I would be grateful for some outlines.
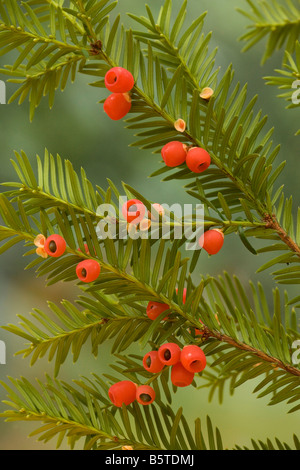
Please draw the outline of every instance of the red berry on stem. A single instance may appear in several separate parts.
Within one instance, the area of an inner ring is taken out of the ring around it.
[[[120,67],[113,67],[106,73],[105,78],[105,85],[108,90],[114,93],[122,93],[129,92],[133,88],[134,84],[134,79],[131,73],[127,69]]]
[[[137,388],[136,393],[136,399],[140,404],[145,405],[150,405],[155,399],[156,394],[154,390],[151,386],[147,385],[142,385]]]
[[[100,264],[95,260],[84,260],[77,265],[76,270],[77,277],[83,282],[87,283],[95,281],[99,276],[101,269]]]
[[[201,237],[199,239],[199,244],[201,248],[202,248],[210,254],[212,255],[218,253],[222,247],[224,242],[224,235],[222,231],[218,229],[212,229],[203,233]]]
[[[55,257],[59,257],[63,255],[66,249],[66,243],[63,237],[59,235],[55,234],[50,236],[46,239],[46,240],[44,244],[44,249],[49,256]]]
[[[132,199],[123,204],[122,209],[122,213],[124,217],[127,221],[129,223],[138,224],[144,217],[146,210],[144,204],[140,201],[136,199]]]
[[[181,350],[179,346],[175,343],[166,343],[159,348],[158,353],[159,360],[164,364],[169,366],[172,365],[176,364],[180,360]]]
[[[119,120],[126,116],[129,111],[130,111],[131,107],[131,99],[128,93],[114,93],[109,95],[107,99],[105,100],[103,108],[107,115],[113,120]]]
[[[186,163],[189,169],[193,172],[197,173],[201,173],[205,171],[210,165],[211,161],[211,157],[207,151],[201,148],[197,147],[193,147],[188,151],[186,159]]]
[[[130,381],[124,380],[114,384],[109,388],[108,393],[110,399],[113,404],[118,407],[122,407],[123,402],[126,406],[132,403],[136,398],[137,385]]]
[[[194,373],[189,371],[183,367],[182,363],[178,361],[178,363],[174,365],[171,369],[171,381],[175,386],[180,387],[185,387],[191,384],[194,378]]]
[[[196,345],[188,345],[183,348],[181,352],[180,361],[184,368],[193,373],[200,372],[206,367],[206,357],[202,349]]]
[[[168,143],[162,148],[161,153],[163,159],[166,165],[170,167],[175,167],[180,165],[184,163],[186,159],[187,153],[187,146],[184,144],[178,141],[172,141]]]
[[[148,304],[146,311],[146,313],[149,319],[154,320],[158,317],[161,313],[170,308],[168,304],[161,303],[152,301],[151,300]],[[165,320],[167,317],[164,318],[164,319]]]
[[[149,372],[154,373],[158,373],[164,368],[164,364],[159,360],[158,353],[157,351],[151,351],[145,355],[143,359],[143,365],[145,369]]]

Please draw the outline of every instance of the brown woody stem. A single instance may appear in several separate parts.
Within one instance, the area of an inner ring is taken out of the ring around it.
[[[204,334],[206,338],[211,337],[216,339],[221,342],[224,342],[233,346],[234,347],[249,353],[256,356],[263,361],[272,364],[275,368],[278,367],[295,376],[300,377],[300,370],[297,368],[283,362],[277,358],[269,355],[260,350],[254,348],[246,344],[235,340],[229,336],[220,333],[215,331],[210,330],[204,326]]]
[[[300,256],[300,248],[297,244],[286,232],[281,226],[274,215],[272,216],[269,214],[265,214],[264,220],[266,223],[265,227],[273,230],[276,231],[281,240],[295,253],[299,256]]]

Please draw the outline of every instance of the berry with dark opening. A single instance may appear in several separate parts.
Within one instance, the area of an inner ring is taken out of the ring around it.
[[[145,369],[149,372],[154,373],[159,373],[164,367],[164,365],[160,360],[158,356],[158,352],[156,351],[150,351],[144,356],[143,361],[143,365]]]
[[[44,246],[44,249],[49,256],[55,257],[59,257],[63,255],[66,249],[66,242],[62,236],[55,234],[50,236],[46,239]]]
[[[111,386],[108,391],[109,398],[114,405],[118,407],[122,407],[123,402],[126,406],[135,401],[137,388],[136,384],[128,380],[124,380],[116,383]]]
[[[87,283],[95,281],[99,276],[101,269],[100,264],[95,260],[84,260],[79,263],[76,268],[76,272],[77,276],[80,280],[81,281]]]
[[[172,141],[164,145],[164,146],[161,151],[161,154],[164,161],[166,165],[170,167],[174,167],[178,166],[182,164],[186,161],[187,151],[187,146],[184,144],[178,141]]]
[[[181,350],[179,346],[175,343],[166,343],[159,348],[158,353],[159,360],[164,364],[169,366],[172,365],[176,364],[180,360]]]
[[[190,385],[193,381],[194,377],[194,373],[189,371],[183,367],[182,363],[178,361],[178,363],[174,365],[171,369],[171,381],[175,386],[180,387],[185,387]]]
[[[146,210],[146,209],[143,203],[139,200],[135,199],[132,199],[123,204],[122,209],[122,213],[124,217],[127,221],[129,223],[138,224],[144,217]]]
[[[107,115],[113,120],[119,120],[126,116],[129,111],[130,111],[131,107],[131,96],[127,93],[113,93],[107,97],[104,103],[103,108]]]
[[[180,361],[184,368],[190,372],[195,373],[203,371],[206,366],[206,357],[203,351],[199,346],[195,345],[188,345],[183,348],[181,352]]]
[[[210,165],[211,161],[211,157],[207,151],[201,148],[197,147],[192,147],[188,152],[186,158],[186,163],[189,169],[193,172],[197,173],[201,173],[205,171]]]
[[[149,319],[154,320],[163,312],[169,309],[170,308],[168,304],[156,302],[154,301],[150,301],[147,306],[146,313]],[[166,320],[168,318],[166,317],[162,320]]]
[[[129,92],[133,88],[134,84],[134,79],[131,73],[127,69],[120,67],[113,67],[106,73],[105,78],[105,85],[108,90],[114,93],[124,93]]]
[[[223,245],[224,241],[224,235],[222,231],[218,229],[212,229],[203,233],[199,239],[199,243],[200,247],[204,249],[206,251],[211,255],[218,253],[221,249]]]
[[[145,405],[150,405],[155,399],[155,395],[156,395],[154,390],[151,386],[147,385],[142,385],[137,388],[136,393],[136,399],[140,404]]]

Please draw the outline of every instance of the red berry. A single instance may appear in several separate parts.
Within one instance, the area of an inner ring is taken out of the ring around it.
[[[201,173],[203,172],[210,166],[211,160],[209,153],[205,150],[201,148],[197,147],[193,147],[188,151],[186,159],[186,163],[189,169],[193,172],[197,173]]]
[[[126,406],[132,403],[136,398],[136,392],[137,388],[135,383],[125,380],[116,383],[112,385],[109,389],[108,394],[111,401],[114,405],[118,407],[122,407],[123,402]]]
[[[170,167],[175,167],[180,165],[184,163],[186,159],[187,153],[187,146],[184,144],[178,141],[172,141],[168,143],[162,148],[161,153],[163,159],[166,165]]]
[[[212,255],[218,253],[222,247],[224,242],[224,235],[222,231],[218,229],[212,229],[203,233],[201,237],[199,239],[199,243],[200,247],[207,251],[208,253]]]
[[[106,73],[105,78],[105,85],[108,90],[114,93],[124,93],[129,92],[133,88],[134,84],[134,79],[131,73],[127,69],[120,67],[113,67]]]
[[[169,366],[172,365],[176,364],[180,360],[181,350],[179,346],[175,343],[166,343],[159,348],[158,353],[159,360],[164,364]]]
[[[200,372],[206,367],[206,357],[202,349],[195,345],[188,345],[183,348],[181,352],[180,361],[184,368],[193,373]]]
[[[180,387],[185,387],[189,385],[193,382],[194,377],[194,373],[189,371],[183,367],[183,365],[179,362],[173,366],[171,370],[171,381],[175,386]]]
[[[113,120],[119,120],[126,116],[126,114],[130,111],[131,107],[131,99],[128,93],[114,93],[109,95],[107,99],[105,100],[104,105],[104,110],[109,117]]]
[[[145,369],[149,372],[154,373],[158,373],[164,368],[164,364],[159,360],[158,353],[157,351],[151,351],[145,355],[143,359],[143,365]]]
[[[161,313],[170,308],[168,304],[156,302],[154,301],[150,301],[148,304],[146,311],[146,313],[149,319],[154,320],[158,317]],[[168,318],[166,317],[163,319],[165,320]]]
[[[50,236],[46,239],[44,246],[44,249],[49,256],[55,257],[59,257],[63,255],[66,249],[66,243],[63,237],[55,234]]]
[[[142,385],[137,388],[136,393],[136,399],[140,404],[145,405],[150,405],[155,399],[156,394],[154,390],[151,386],[147,385]]]
[[[132,199],[123,204],[122,209],[122,214],[129,224],[130,223],[138,224],[144,217],[146,210],[144,204],[140,201],[136,199]]]
[[[101,269],[100,264],[95,260],[84,260],[79,263],[76,268],[76,273],[78,278],[83,282],[87,283],[95,281],[99,276]]]

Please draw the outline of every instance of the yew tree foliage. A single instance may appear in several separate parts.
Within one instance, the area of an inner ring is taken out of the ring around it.
[[[218,276],[193,276],[201,251],[192,252],[192,256],[184,258],[181,249],[186,240],[115,239],[98,240],[96,227],[100,219],[97,208],[102,202],[114,204],[118,216],[118,189],[110,179],[106,189],[92,185],[83,169],[77,174],[70,161],[46,152],[33,169],[25,152],[16,152],[12,162],[18,178],[17,182],[3,183],[5,189],[0,195],[0,225],[1,254],[21,241],[30,259],[27,268],[46,278],[48,285],[60,282],[76,282],[80,293],[74,303],[65,300],[58,305],[50,301],[48,312],[35,308],[29,316],[20,316],[20,322],[2,327],[23,338],[26,344],[20,353],[33,364],[45,355],[54,364],[52,377],[47,375],[44,382],[10,378],[1,384],[8,392],[7,410],[1,415],[9,421],[36,421],[39,427],[31,434],[46,442],[56,437],[58,448],[66,437],[72,449],[78,443],[86,449],[119,449],[128,444],[135,449],[223,449],[222,436],[209,417],[188,424],[182,408],[172,409],[172,398],[177,389],[170,383],[168,367],[158,374],[149,374],[142,366],[142,357],[148,351],[166,342],[201,345],[208,359],[208,365],[202,373],[195,375],[194,388],[208,388],[210,400],[216,396],[222,403],[224,393],[233,394],[236,387],[255,378],[255,396],[268,398],[271,405],[286,402],[291,413],[300,410],[300,369],[292,358],[294,341],[300,339],[296,312],[300,305],[300,296],[292,299],[275,286],[271,305],[261,283],[243,285],[237,277],[224,272]],[[226,236],[235,232],[246,250],[256,254],[269,253],[269,259],[258,270],[271,269],[275,284],[300,284],[300,209],[296,212],[290,195],[285,195],[278,179],[286,163],[278,163],[279,146],[274,146],[266,115],[256,108],[257,97],[248,97],[247,87],[235,81],[232,66],[221,72],[216,63],[216,51],[210,48],[210,34],[203,34],[205,12],[188,25],[185,21],[188,0],[173,8],[171,0],[166,0],[155,20],[149,6],[145,5],[145,17],[129,13],[135,24],[135,29],[125,29],[117,12],[118,2],[109,0],[0,0],[0,53],[17,52],[14,63],[0,70],[2,76],[17,85],[11,100],[29,101],[30,120],[41,100],[47,97],[52,108],[57,91],[64,88],[80,74],[90,75],[104,102],[104,76],[111,66],[122,66],[132,72],[136,82],[132,92],[132,107],[124,122],[128,130],[136,136],[133,145],[145,150],[144,155],[159,154],[163,145],[173,139],[204,148],[211,154],[212,164],[203,174],[196,175],[185,166],[170,169],[158,161],[153,177],[162,177],[164,181],[176,180],[194,200],[205,205],[205,228],[220,227]],[[284,88],[299,72],[299,1],[269,2],[248,0],[251,11],[244,12],[253,23],[245,37],[247,48],[269,35],[264,60],[278,47],[285,48],[285,71],[279,85]],[[87,341],[94,356],[109,340],[115,360],[110,373],[79,378],[71,384],[63,380],[60,368],[70,354],[75,362]],[[136,403],[116,409],[108,398],[108,386],[124,378],[139,384],[150,383],[157,392],[153,405],[143,407]],[[67,251],[60,259],[36,257],[34,239],[39,234],[61,233],[67,243]],[[96,259],[101,265],[101,276],[88,286],[78,281],[75,268],[82,259]],[[168,321],[163,321],[165,312],[154,322],[147,318],[145,311],[148,301],[164,302],[170,306]],[[249,449],[290,449],[288,444],[266,437],[265,442],[252,440]],[[123,194],[140,199],[150,209],[152,203],[127,184],[123,184]],[[211,87],[215,92],[208,102],[199,95],[204,87]],[[180,134],[173,126],[179,117],[186,121],[186,130]],[[142,355],[130,354],[130,346],[136,342]],[[300,440],[294,435],[294,448],[300,449]],[[184,287],[187,291],[186,303],[181,300]],[[203,335],[195,336],[195,328],[202,330]]]
[[[264,54],[261,61],[263,65],[272,55],[276,51],[283,50],[282,68],[274,70],[277,75],[265,77],[267,84],[276,86],[285,92],[277,96],[285,99],[289,103],[287,108],[294,108],[299,107],[299,93],[294,103],[292,99],[295,89],[300,84],[296,82],[300,79],[300,45],[299,41],[300,31],[300,4],[299,0],[287,0],[283,2],[275,0],[267,1],[261,0],[254,2],[251,0],[247,0],[251,11],[238,10],[250,20],[249,31],[240,38],[247,43],[243,50],[246,51],[252,47],[262,39],[267,37],[267,41]],[[300,134],[300,128],[297,133]]]

